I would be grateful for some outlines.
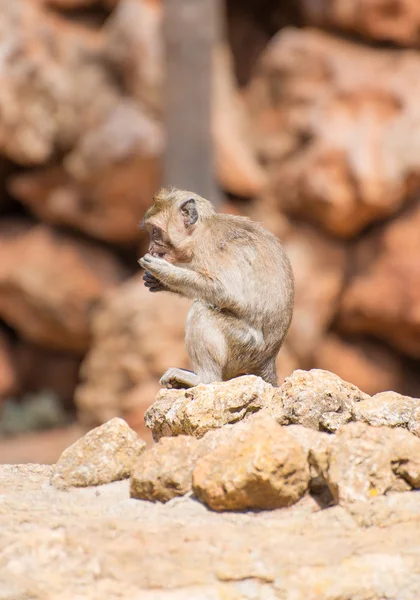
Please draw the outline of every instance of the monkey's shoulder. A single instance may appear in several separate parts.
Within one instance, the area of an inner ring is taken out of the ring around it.
[[[260,225],[252,221],[246,217],[230,215],[217,215],[217,220],[214,221],[212,236],[217,250],[223,251],[232,250],[234,246],[255,245],[260,237],[266,233]]]
[[[239,250],[242,253],[247,251],[255,256],[254,251],[258,254],[263,253],[268,251],[275,254],[283,254],[283,248],[279,239],[273,234],[263,227],[260,223],[253,221],[247,217],[232,215],[217,215],[211,235],[212,242],[216,253],[220,253],[225,255],[234,253]]]

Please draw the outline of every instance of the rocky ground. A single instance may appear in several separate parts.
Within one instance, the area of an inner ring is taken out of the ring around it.
[[[17,0],[0,2],[0,50],[3,58],[0,80],[0,411],[9,416],[4,404],[11,399],[29,415],[28,397],[52,393],[69,418],[87,429],[119,415],[144,436],[143,415],[158,391],[157,380],[169,366],[188,366],[182,336],[188,304],[166,295],[150,298],[142,286],[136,259],[144,253],[147,241],[138,225],[160,181],[165,135],[163,113],[164,49],[161,0]],[[278,361],[280,382],[298,368],[327,368],[373,395],[390,389],[413,396],[420,396],[419,256],[419,82],[420,15],[417,0],[306,0],[278,2],[271,0],[226,0],[226,34],[216,50],[212,124],[217,163],[216,173],[226,211],[247,214],[267,225],[284,243],[296,277],[296,307],[291,329]],[[0,462],[14,462],[43,448],[38,457],[54,462],[66,443],[61,430],[41,435],[31,451],[32,434],[9,443],[0,438]],[[12,426],[0,420],[0,436]],[[33,417],[20,419],[35,429]]]
[[[116,598],[220,600],[224,599],[367,600],[417,600],[420,594],[420,425],[420,400],[391,392],[371,397],[331,373],[315,370],[297,371],[277,390],[252,375],[222,384],[201,385],[186,391],[162,390],[145,417],[157,443],[148,449],[123,419],[115,418],[88,433],[65,451],[55,465],[5,465],[1,467],[2,492],[0,507],[0,599],[33,599]]]

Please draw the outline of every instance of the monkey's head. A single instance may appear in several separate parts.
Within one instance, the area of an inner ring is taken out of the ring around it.
[[[153,197],[153,204],[145,214],[142,224],[148,231],[150,239],[149,250],[150,254],[164,259],[172,263],[186,263],[192,260],[192,249],[194,236],[205,221],[215,213],[211,203],[195,193],[174,188],[167,189],[163,188]]]

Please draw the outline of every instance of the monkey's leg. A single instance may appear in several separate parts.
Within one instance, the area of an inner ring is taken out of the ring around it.
[[[227,347],[226,340],[221,327],[220,316],[212,309],[200,301],[197,301],[193,303],[188,316],[186,332],[186,346],[192,367],[198,378],[200,383],[211,383],[223,380],[223,370],[226,363],[227,351]]]
[[[199,384],[200,382],[199,378],[194,372],[182,369],[176,368],[169,368],[165,373],[160,380],[160,384],[164,387],[171,389],[180,389],[193,387]]]
[[[274,387],[278,387],[278,382],[276,368],[276,363],[275,359],[270,359],[261,369],[255,370],[253,374],[261,377],[265,381],[270,384]]]

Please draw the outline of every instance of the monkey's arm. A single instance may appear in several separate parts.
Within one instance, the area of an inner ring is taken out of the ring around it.
[[[140,265],[150,272],[171,291],[179,293],[188,298],[194,299],[198,298],[210,304],[224,304],[219,308],[228,308],[233,309],[236,303],[234,298],[224,288],[221,283],[194,271],[173,265],[163,259],[147,254],[139,260]]]

